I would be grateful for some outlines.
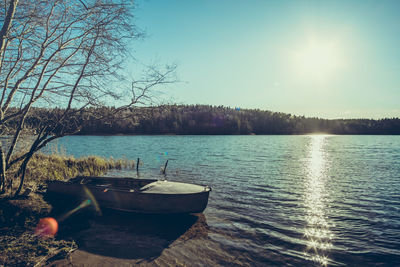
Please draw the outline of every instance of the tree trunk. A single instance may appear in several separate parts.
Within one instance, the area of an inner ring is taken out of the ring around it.
[[[10,3],[9,7],[7,11],[6,17],[4,21],[3,25],[0,31],[0,54],[1,56],[4,51],[5,39],[11,26],[11,23],[16,9],[17,3],[18,5],[18,0],[11,0]],[[1,60],[0,63],[1,65]]]
[[[22,164],[18,172],[21,176],[20,183],[18,188],[14,195],[14,197],[17,197],[19,194],[23,186],[26,170],[27,165],[29,161],[30,157],[28,158],[26,158]]]
[[[5,171],[6,166],[5,162],[4,153],[2,149],[2,147],[0,144],[0,194],[4,194],[5,192],[5,182],[6,178]]]
[[[24,182],[25,174],[26,174],[26,170],[27,166],[35,151],[35,149],[31,149],[31,151],[29,152],[21,165],[19,170],[18,173],[21,177],[20,179],[20,183],[18,188],[14,195],[14,197],[18,196],[23,186]]]

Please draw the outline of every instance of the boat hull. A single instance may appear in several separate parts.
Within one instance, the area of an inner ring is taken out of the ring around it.
[[[97,202],[99,207],[109,209],[138,213],[161,214],[172,214],[199,213],[203,212],[207,205],[210,189],[205,188],[203,191],[194,193],[178,194],[153,193],[149,192],[143,192],[139,190],[111,188],[103,185],[88,185],[77,183],[72,183],[56,181],[52,181],[48,183],[47,195],[49,199],[54,201],[61,200],[69,202],[76,202],[83,201],[90,198],[95,203]]]

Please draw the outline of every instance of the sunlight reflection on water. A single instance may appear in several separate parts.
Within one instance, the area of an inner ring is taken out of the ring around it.
[[[329,163],[326,159],[325,143],[328,136],[322,135],[315,135],[310,136],[309,151],[309,156],[305,166],[307,177],[306,175],[305,186],[306,190],[305,195],[306,217],[307,225],[304,231],[304,236],[307,241],[307,247],[304,252],[305,256],[313,261],[322,265],[327,265],[329,261],[328,253],[332,246],[333,233],[329,229],[334,226],[330,223],[325,213],[325,209],[327,208],[327,202],[328,190],[326,190],[325,185],[327,177],[326,175]]]

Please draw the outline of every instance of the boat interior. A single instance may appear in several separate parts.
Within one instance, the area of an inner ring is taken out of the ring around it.
[[[144,186],[157,181],[157,179],[143,179],[131,178],[109,177],[77,176],[77,177],[70,179],[69,182],[102,187],[102,186],[115,189],[124,190],[128,190],[132,189],[136,191],[136,190],[140,190]]]

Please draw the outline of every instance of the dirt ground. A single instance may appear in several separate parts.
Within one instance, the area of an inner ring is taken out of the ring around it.
[[[59,230],[58,238],[75,240],[79,249],[73,252],[66,259],[55,261],[46,266],[130,266],[134,265],[145,266],[181,266],[192,265],[193,255],[198,254],[198,248],[203,247],[208,238],[208,226],[204,215],[157,216],[153,215],[138,215],[110,212],[101,216],[87,218],[84,214],[78,214],[63,222]]]

